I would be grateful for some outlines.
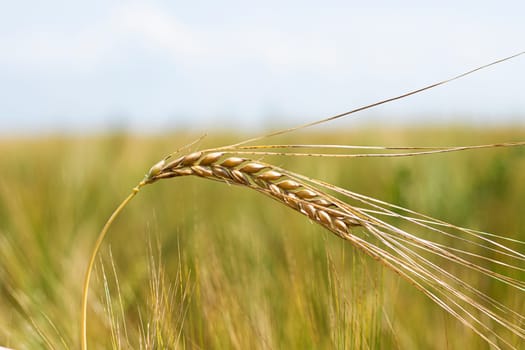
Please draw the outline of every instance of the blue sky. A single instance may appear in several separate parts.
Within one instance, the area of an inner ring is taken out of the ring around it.
[[[217,126],[233,126],[246,128],[296,124],[332,115],[431,83],[525,49],[525,1],[441,1],[431,5],[418,1],[338,1],[268,1],[255,5],[242,1],[196,1],[179,3],[174,1],[15,1],[3,6],[0,17],[0,135],[48,132],[96,132],[118,127],[139,131],[156,131],[181,127],[205,131]],[[346,126],[355,123],[416,123],[525,124],[525,55],[440,88],[360,114],[336,125]]]

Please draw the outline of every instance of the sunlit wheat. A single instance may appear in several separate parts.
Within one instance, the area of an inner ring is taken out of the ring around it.
[[[286,169],[271,162],[272,157],[277,156],[313,158],[400,157],[418,156],[489,148],[525,146],[525,142],[515,142],[455,147],[369,147],[342,145],[253,145],[254,142],[337,119],[385,103],[419,93],[523,54],[523,52],[432,85],[335,116],[226,146],[179,155],[170,155],[153,166],[146,176],[111,216],[98,238],[85,276],[82,307],[82,348],[87,349],[87,299],[91,270],[98,250],[113,220],[142,187],[160,180],[185,176],[194,176],[252,189],[269,197],[300,213],[348,242],[402,277],[451,315],[455,317],[495,348],[517,348],[525,342],[525,318],[516,305],[509,305],[484,292],[478,285],[469,281],[485,280],[515,291],[519,299],[524,298],[525,282],[518,277],[525,269],[524,243],[498,235],[464,228],[391,204]],[[402,224],[391,224],[392,220]]]

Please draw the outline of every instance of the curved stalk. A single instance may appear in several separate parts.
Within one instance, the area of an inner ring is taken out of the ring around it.
[[[87,269],[85,273],[82,291],[81,323],[81,350],[87,350],[87,304],[89,288],[89,284],[91,275],[96,257],[102,243],[106,235],[108,230],[116,218],[124,208],[146,183],[142,180],[114,211],[104,226],[99,235],[92,251]]]

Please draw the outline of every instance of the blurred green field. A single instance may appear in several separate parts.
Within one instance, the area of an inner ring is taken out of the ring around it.
[[[91,286],[88,332],[90,348],[155,349],[168,348],[203,349],[489,349],[481,339],[399,277],[338,238],[289,209],[253,191],[197,178],[178,178],[145,187],[116,221],[103,246]],[[0,140],[0,345],[20,349],[79,348],[79,322],[82,279],[94,240],[108,216],[156,161],[197,137],[184,133],[142,137],[122,133],[95,137],[48,137]],[[416,210],[458,225],[525,240],[525,147],[471,151],[419,157],[334,160],[306,158],[271,158],[272,163],[351,190]],[[525,129],[423,128],[417,130],[366,128],[344,132],[304,133],[298,136],[274,141],[293,143],[331,143],[392,146],[463,145],[525,140]],[[244,136],[222,134],[206,137],[198,148],[208,148],[239,140]],[[498,295],[511,300],[514,295]]]

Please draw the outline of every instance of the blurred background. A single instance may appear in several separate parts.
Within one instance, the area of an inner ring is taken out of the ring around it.
[[[255,6],[238,0],[178,2],[157,0],[72,2],[51,0],[47,1],[17,1],[3,7],[0,16],[0,129],[2,135],[67,132],[93,132],[112,129],[142,131],[191,128],[201,131],[220,126],[249,129],[302,122],[334,114],[443,79],[523,49],[525,3],[521,1],[491,2],[445,0],[431,4],[409,1],[363,3],[354,1],[268,1]],[[523,94],[523,59],[517,59],[433,91],[385,106],[352,118],[358,123],[433,124],[437,123],[492,124],[523,124],[525,109]]]
[[[157,160],[206,133],[210,135],[192,148],[209,148],[233,143],[263,131],[313,121],[434,83],[525,49],[525,2],[442,1],[431,4],[414,1],[269,1],[256,5],[238,1],[14,1],[0,9],[0,345],[16,349],[79,349],[81,281],[97,234],[114,209]],[[196,178],[182,178],[145,187],[116,221],[102,247],[91,284],[88,327],[89,349],[489,349],[484,341],[402,279],[354,247],[282,205],[252,191]],[[265,157],[266,161],[374,198],[410,208],[454,224],[525,241],[525,147],[513,147],[451,153],[425,157],[337,159],[293,157]],[[525,140],[525,55],[440,87],[324,126],[265,142],[405,146],[444,146],[485,144]],[[481,291],[525,314],[524,295],[444,263],[442,268],[470,281]],[[429,233],[406,223],[401,227],[420,237]],[[512,276],[525,281],[524,269]],[[521,340],[510,337],[509,342],[519,348]]]

